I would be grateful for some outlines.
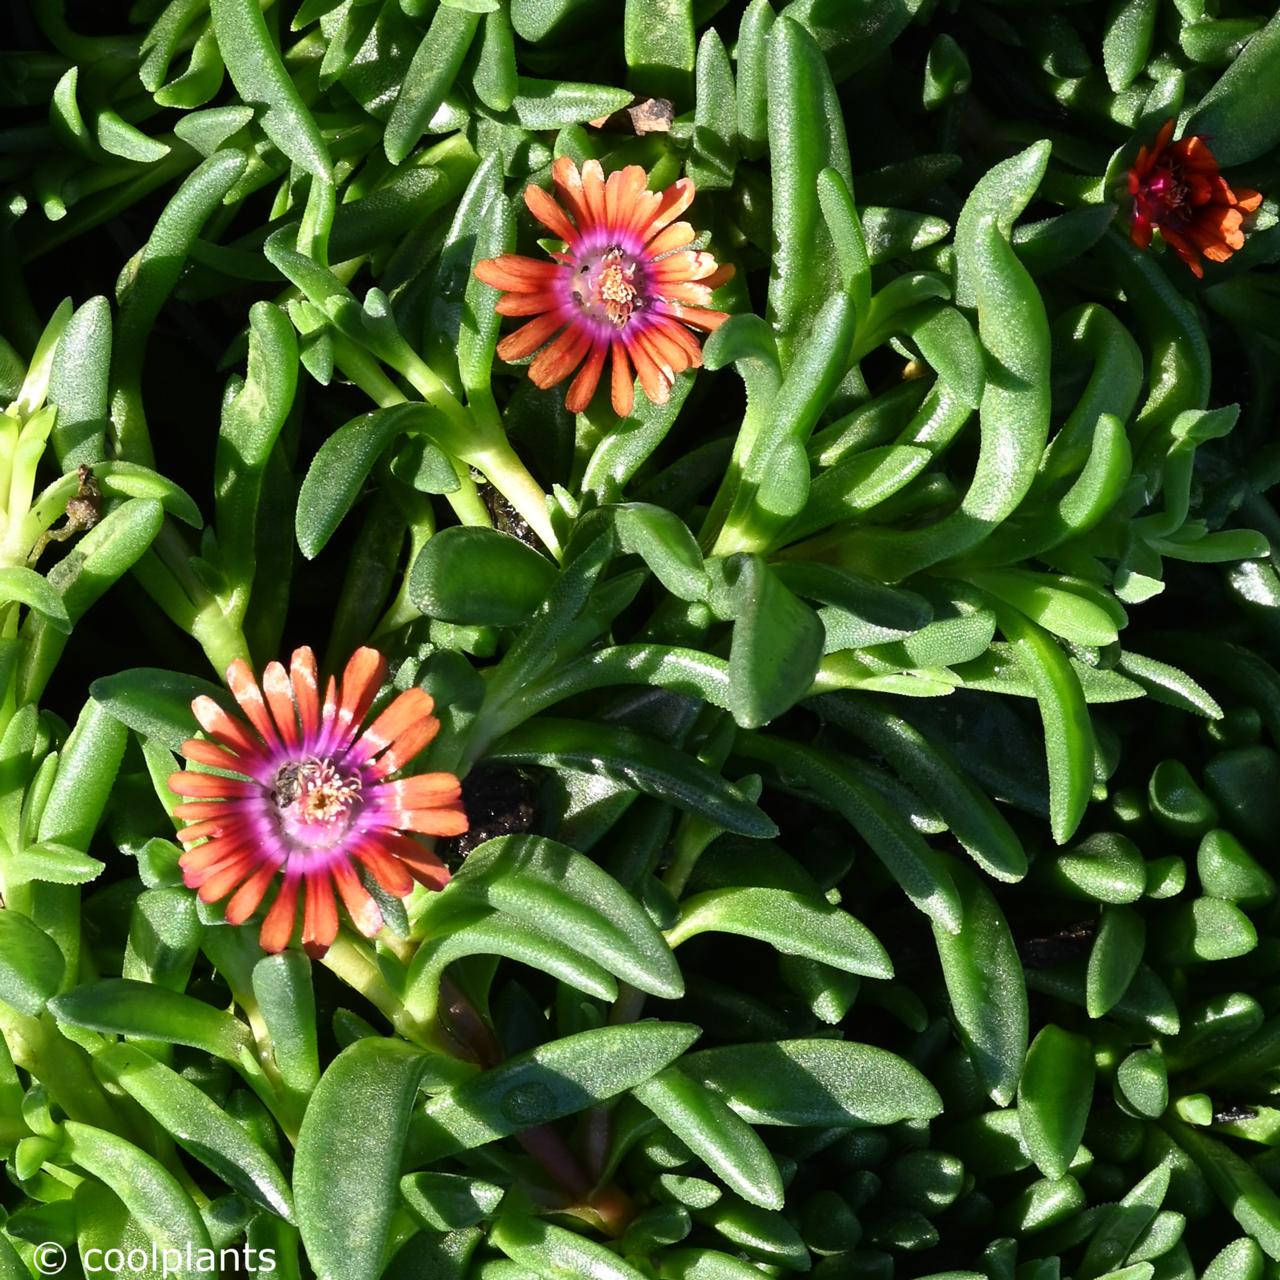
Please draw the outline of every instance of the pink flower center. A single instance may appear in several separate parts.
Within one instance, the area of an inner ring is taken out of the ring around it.
[[[619,329],[625,327],[638,307],[642,305],[641,295],[644,287],[644,270],[639,261],[619,247],[614,246],[587,256],[579,264],[572,286],[574,298],[584,312]]]
[[[1176,219],[1182,211],[1187,199],[1187,188],[1174,167],[1156,169],[1139,190],[1137,202],[1141,207],[1141,213],[1148,219],[1157,224]]]
[[[314,847],[330,847],[345,838],[361,802],[362,779],[359,772],[344,772],[329,758],[311,757],[300,761],[290,761],[279,769],[273,782],[271,795],[283,832],[300,843]]]

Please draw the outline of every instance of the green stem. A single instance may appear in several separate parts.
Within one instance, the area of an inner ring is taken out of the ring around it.
[[[561,549],[547,510],[547,495],[528,471],[508,442],[499,417],[482,412],[479,416],[463,407],[429,366],[415,355],[405,366],[404,375],[425,400],[444,416],[448,425],[447,436],[440,441],[450,452],[478,470],[509,502],[557,559],[561,558]]]
[[[360,389],[381,408],[386,408],[407,402],[407,398],[386,375],[377,361],[356,345],[335,333],[332,340],[334,364],[345,377]]]
[[[219,601],[196,577],[189,564],[189,551],[181,534],[170,522],[165,522],[152,547],[159,560],[182,588],[192,607],[184,628],[200,644],[219,677],[223,676],[233,661],[238,658],[249,659],[249,649],[242,628],[226,616]],[[158,603],[169,612],[165,600],[155,597]]]
[[[14,1064],[29,1072],[45,1086],[60,1108],[72,1119],[112,1132],[119,1131],[119,1109],[112,1104],[93,1072],[88,1055],[83,1050],[61,1035],[47,1012],[38,1018],[22,1014],[0,1003],[0,1031],[4,1036]]]
[[[440,412],[446,424],[437,441],[451,455],[481,472],[504,496],[558,559],[562,551],[547,513],[546,495],[505,440],[500,428],[488,430],[476,423],[425,363],[415,357],[406,367],[405,375],[427,403]],[[378,405],[384,408],[406,403],[408,398],[396,387],[373,358],[340,337],[334,340],[335,366]],[[462,476],[460,489],[446,496],[462,523],[489,526],[492,522],[469,477]]]
[[[243,630],[227,618],[216,600],[210,600],[197,613],[191,633],[203,649],[210,663],[220,677],[224,677],[227,670],[237,658],[250,662],[250,652]]]
[[[710,553],[714,557],[726,557],[736,554],[763,554],[768,550],[778,531],[775,522],[761,519],[761,514],[755,502],[754,491],[744,495],[740,489],[739,497],[715,540]]]
[[[662,882],[676,900],[681,896],[702,854],[721,833],[721,829],[699,818],[687,814],[680,822],[673,839],[674,858],[662,876]]]
[[[166,565],[153,550],[148,549],[134,565],[132,571],[135,578],[167,617],[178,627],[189,634],[194,623],[195,610],[182,587]]]
[[[486,446],[471,450],[462,456],[484,476],[506,499],[537,535],[551,554],[559,561],[563,553],[549,515],[546,493],[528,471],[503,434]]]
[[[458,473],[459,488],[453,492],[445,495],[447,501],[462,524],[481,527],[492,527],[492,519],[488,509],[481,498],[477,487],[470,473],[470,467],[455,459],[455,467]]]
[[[421,617],[420,611],[413,605],[408,596],[411,570],[420,553],[434,532],[434,522],[430,505],[425,502],[423,516],[409,525],[409,550],[406,570],[401,576],[400,586],[395,597],[371,633],[369,642],[376,647],[380,640]]]
[[[255,1093],[275,1119],[292,1145],[296,1146],[304,1105],[285,1086],[276,1061],[270,1032],[257,1001],[249,991],[237,990],[234,995],[248,1022],[255,1042],[256,1056],[260,1073],[250,1072],[246,1076]]]
[[[338,336],[334,337],[334,365],[355,385],[359,387],[382,409],[408,403],[408,399],[383,371],[378,362],[362,350]],[[459,471],[459,489],[445,496],[462,524],[488,526],[492,522],[464,465]]]
[[[391,1022],[397,1033],[410,1042],[424,1048],[438,1050],[439,1046],[429,1030],[411,1016],[381,974],[367,947],[356,942],[344,933],[339,933],[338,938],[325,954],[321,962],[350,987],[361,994]]]
[[[11,662],[0,667],[0,736],[5,732],[18,707],[18,665],[16,658]],[[0,606],[0,639],[16,640],[19,633],[19,606],[16,601]]]

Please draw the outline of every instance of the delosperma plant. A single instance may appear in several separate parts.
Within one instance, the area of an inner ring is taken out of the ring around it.
[[[1280,1266],[1280,521],[1270,495],[1280,476],[1280,15],[1250,0],[8,0],[0,62],[0,1149],[0,1277],[278,1275],[295,1280],[683,1280],[1270,1280]]]

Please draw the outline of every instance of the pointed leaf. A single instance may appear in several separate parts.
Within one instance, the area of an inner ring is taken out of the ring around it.
[[[680,1063],[680,1070],[720,1094],[736,1113],[751,1124],[850,1128],[891,1124],[904,1119],[928,1119],[942,1112],[941,1100],[929,1081],[913,1066],[892,1053],[867,1045],[829,1040],[786,1040],[713,1049],[691,1054]]]
[[[399,1176],[412,1105],[428,1060],[425,1054],[402,1042],[375,1037],[359,1040],[341,1052],[327,1068],[310,1102],[299,1135],[293,1175],[297,1217],[308,1258],[321,1280],[375,1280],[382,1272],[391,1220],[399,1204]]]

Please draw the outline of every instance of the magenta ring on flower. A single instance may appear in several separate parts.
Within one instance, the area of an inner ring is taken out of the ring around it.
[[[461,835],[468,827],[456,776],[441,772],[391,779],[433,740],[439,728],[431,696],[417,687],[401,693],[366,728],[365,721],[388,669],[384,657],[369,647],[355,651],[339,680],[329,679],[322,703],[315,655],[305,646],[294,651],[288,671],[277,661],[266,666],[260,687],[247,663],[239,660],[228,669],[227,682],[246,720],[236,719],[209,697],[197,697],[191,708],[208,737],[186,741],[181,752],[190,763],[232,774],[189,769],[171,775],[168,786],[185,800],[174,813],[188,824],[177,837],[187,847],[180,861],[186,884],[208,903],[228,898],[226,920],[240,925],[258,909],[277,875],[281,884],[259,932],[262,947],[269,952],[282,951],[294,934],[299,895],[303,897],[302,942],[311,954],[322,954],[335,940],[339,922],[335,889],[354,925],[368,937],[382,928],[383,914],[356,871],[360,865],[386,893],[405,898],[418,882],[436,890],[449,880],[449,871],[421,837]]]
[[[610,394],[614,411],[624,417],[632,413],[635,376],[652,404],[663,404],[677,375],[702,363],[701,346],[693,330],[714,331],[728,316],[709,307],[713,290],[733,277],[733,267],[719,265],[710,253],[690,248],[697,236],[689,222],[677,220],[694,199],[695,185],[684,177],[661,193],[648,191],[646,170],[632,164],[605,177],[599,161],[587,160],[580,170],[569,157],[559,157],[551,169],[556,197],[532,184],[525,191],[525,203],[533,215],[566,246],[546,261],[510,254],[476,263],[475,276],[504,293],[495,310],[503,316],[529,317],[529,321],[498,343],[498,357],[514,361],[539,352],[529,366],[529,378],[542,389],[553,386],[574,375],[565,400],[571,413],[585,410],[596,390],[607,360],[611,363]]]

